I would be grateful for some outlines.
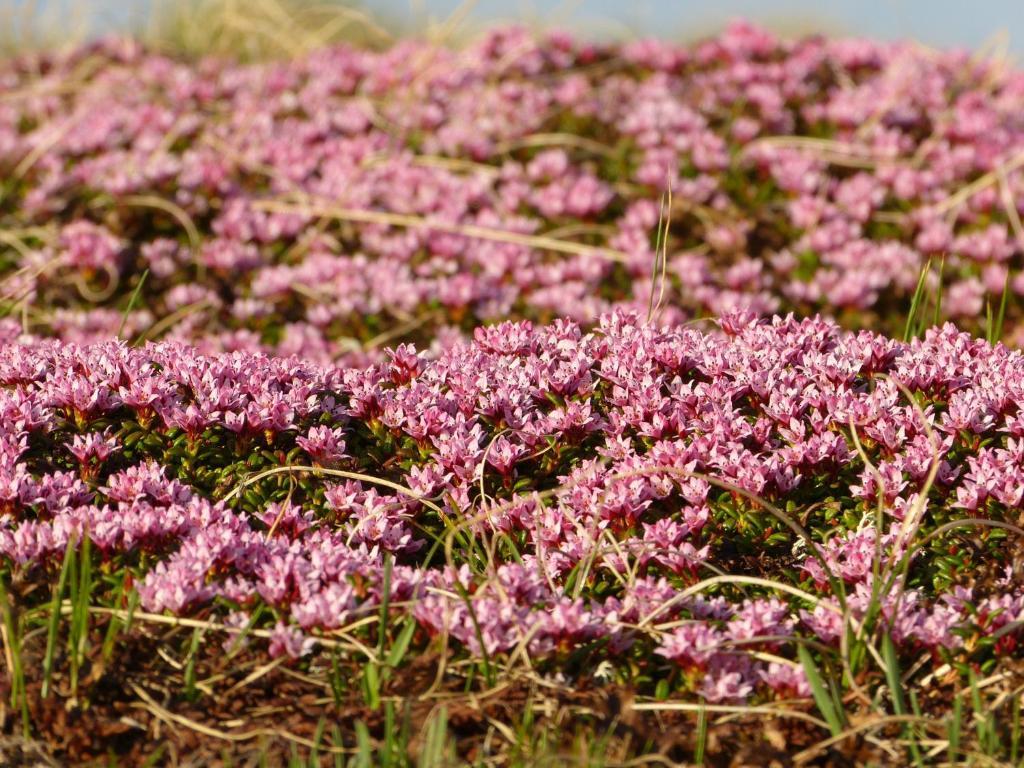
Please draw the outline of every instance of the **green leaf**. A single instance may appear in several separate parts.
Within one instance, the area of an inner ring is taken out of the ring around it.
[[[657,682],[655,690],[655,698],[662,701],[667,700],[669,696],[670,692],[668,680],[663,678]]]
[[[386,663],[388,667],[393,668],[400,665],[410,645],[413,636],[417,627],[415,620],[410,617],[407,617],[402,628],[390,650],[386,659]]]
[[[380,704],[380,678],[378,664],[371,662],[365,666],[363,676],[363,682],[364,698],[368,707],[375,710],[379,708]]]

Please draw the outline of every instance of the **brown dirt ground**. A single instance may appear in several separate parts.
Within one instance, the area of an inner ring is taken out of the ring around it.
[[[195,664],[195,678],[208,688],[186,696],[181,660],[192,633],[178,628],[156,634],[143,627],[122,638],[110,664],[104,667],[99,655],[103,626],[94,626],[93,655],[83,670],[78,703],[71,698],[65,666],[58,657],[53,696],[41,698],[41,668],[45,639],[41,633],[29,637],[23,650],[33,740],[20,740],[20,715],[9,707],[9,679],[0,673],[0,766],[102,765],[135,766],[144,764],[159,749],[158,766],[256,766],[264,753],[269,765],[286,764],[295,746],[304,759],[322,718],[330,729],[337,725],[346,746],[354,745],[355,724],[362,720],[373,739],[384,739],[384,713],[366,708],[357,683],[336,702],[328,684],[324,659],[304,673],[286,663],[274,666],[251,681],[246,680],[268,660],[262,649],[242,652],[228,660],[216,641],[201,646]],[[507,744],[490,722],[519,724],[528,706],[536,715],[533,727],[564,735],[564,764],[572,765],[572,737],[586,731],[595,740],[609,733],[608,756],[659,755],[651,764],[684,765],[692,759],[696,740],[696,717],[691,713],[634,711],[634,691],[614,686],[570,688],[533,679],[508,679],[490,690],[465,693],[465,680],[446,674],[428,699],[422,696],[436,681],[438,656],[426,654],[413,658],[394,675],[382,693],[396,701],[399,715],[407,710],[410,724],[409,752],[416,757],[420,734],[437,706],[444,703],[460,761],[472,762],[503,749],[508,760]],[[828,736],[815,726],[796,719],[745,719],[709,725],[705,764],[713,767],[793,765],[791,756]],[[806,764],[839,767],[863,765],[881,756],[853,738]],[[358,681],[359,669],[355,665],[343,671],[346,678]],[[334,764],[325,754],[323,764]]]

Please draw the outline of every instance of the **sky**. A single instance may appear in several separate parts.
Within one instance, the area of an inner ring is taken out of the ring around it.
[[[831,31],[887,39],[910,37],[938,47],[977,47],[999,35],[1008,37],[1011,51],[1024,55],[1024,0],[821,0],[582,0],[477,0],[471,12],[476,20],[528,17],[558,21],[573,29],[590,29],[595,33],[630,31],[684,39],[715,30],[733,18],[742,17],[777,25],[783,29]],[[402,16],[413,6],[441,19],[463,5],[459,0],[376,0],[365,5]]]
[[[911,37],[933,46],[976,48],[1002,35],[1018,61],[1024,54],[1024,0],[698,0],[478,0],[473,4],[462,0],[363,0],[362,7],[400,19],[413,17],[441,20],[468,4],[471,21],[486,22],[521,19],[542,20],[591,36],[635,34],[654,35],[684,40],[712,32],[732,18],[744,17],[790,31],[819,31],[868,36],[885,39]],[[0,0],[0,10],[34,5],[62,16],[86,17],[92,32],[110,32],[141,16],[154,0]]]

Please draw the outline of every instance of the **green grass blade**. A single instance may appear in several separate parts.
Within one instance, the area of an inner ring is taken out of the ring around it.
[[[908,739],[909,748],[916,768],[925,768],[926,764],[919,742],[920,737],[916,726],[912,724],[908,724],[904,730],[905,734]],[[914,715],[919,718],[922,718],[922,714],[917,696],[915,691],[911,690],[910,695],[911,708]]]
[[[903,697],[901,677],[894,644],[890,635],[886,632],[882,641],[882,654],[885,665],[885,675],[896,714],[901,715],[905,714],[906,708]]]
[[[695,764],[699,766],[703,765],[706,751],[708,726],[706,709],[703,707],[703,699],[698,714],[696,744],[695,748],[694,759]]]
[[[828,724],[833,736],[837,736],[843,731],[843,722],[836,708],[832,697],[810,653],[804,645],[798,645],[798,652],[799,659],[803,667],[815,701],[819,710]]]
[[[987,711],[983,703],[977,677],[973,669],[969,669],[969,680],[971,697],[971,701],[974,712],[975,729],[979,744],[987,755],[989,752],[989,719],[985,716]]]
[[[378,709],[381,703],[380,696],[381,683],[378,665],[369,661],[364,668],[363,677],[363,685],[364,699],[368,707],[374,710]]]
[[[234,656],[242,650],[247,639],[256,625],[264,610],[264,605],[258,605],[244,625],[234,637],[227,649],[226,653],[229,658]],[[133,596],[137,598],[137,591]]]
[[[994,344],[1001,340],[1003,333],[1003,329],[1010,288],[1010,274],[1008,270],[995,323],[991,330],[989,341],[990,344]]]
[[[66,546],[57,585],[54,590],[50,608],[50,613],[48,621],[46,646],[43,664],[43,679],[41,687],[41,697],[45,699],[49,694],[58,633],[61,617],[61,603],[67,583],[71,554],[75,545],[73,536]]]
[[[428,723],[423,754],[419,763],[420,768],[442,768],[445,764],[445,754],[448,736],[447,717],[447,710],[442,705]]]
[[[326,729],[326,718],[322,715],[319,719],[313,738],[313,743],[310,749],[310,753],[308,762],[309,768],[317,768],[320,764],[319,751],[323,741]]]
[[[336,724],[332,726],[331,737],[332,746],[334,750],[334,768],[345,768],[345,759],[343,751],[344,743],[339,726]]]
[[[136,286],[122,315],[121,320],[116,334],[116,338],[120,338],[129,316],[139,296],[144,283],[149,273],[148,267],[143,272]]]
[[[73,540],[69,542],[69,549],[67,556],[69,563],[69,578],[68,583],[71,608],[67,641],[67,655],[69,666],[69,672],[73,692],[77,687],[77,656],[76,652],[77,624],[78,619],[77,612],[81,582],[78,563],[79,557],[77,543],[72,535]]]
[[[953,711],[947,726],[947,734],[948,746],[947,751],[948,761],[952,764],[956,764],[960,754],[960,746],[963,721],[962,704],[962,700],[959,696],[953,697]]]
[[[389,552],[384,555],[384,566],[381,590],[381,599],[379,613],[377,653],[378,658],[383,658],[388,633],[389,607],[391,578],[393,565],[393,560]]]
[[[903,338],[905,342],[917,336],[920,330],[920,318],[925,292],[926,280],[931,268],[931,260],[929,259],[921,271],[907,316]]]
[[[1009,703],[1011,711],[1010,764],[1017,764],[1020,757],[1021,723],[1021,714],[1022,702],[1019,694],[1015,694],[1011,699]]]
[[[15,614],[14,607],[7,590],[4,577],[0,576],[0,611],[6,636],[11,665],[10,674],[10,700],[12,707],[18,707],[20,711],[23,736],[27,741],[30,737],[30,722],[25,682],[23,661],[21,655],[21,638],[19,630],[19,623]]]
[[[406,654],[416,630],[417,626],[416,622],[411,618],[406,618],[403,626],[390,650],[386,659],[386,663],[389,668],[394,668],[400,665]]]
[[[101,648],[101,657],[104,662],[108,662],[112,657],[113,652],[116,639],[123,626],[124,622],[119,616],[113,615],[110,618]],[[122,574],[115,598],[115,605],[119,606],[123,603],[125,592],[128,573],[126,569]]]
[[[78,568],[77,580],[72,574],[72,583],[75,588],[73,592],[70,639],[71,667],[71,685],[72,697],[77,696],[79,672],[87,650],[89,614],[92,586],[91,555],[91,540],[87,532],[83,532],[81,543],[81,550],[77,558]]]
[[[938,272],[938,281],[934,303],[933,326],[938,326],[941,319],[941,309],[943,294],[943,281],[945,261],[945,255],[940,261]]]
[[[331,650],[331,654],[330,658],[331,664],[331,672],[329,680],[333,698],[336,706],[341,706],[344,699],[345,685],[345,678],[338,662],[339,651],[336,648]]]
[[[203,632],[198,627],[193,630],[191,638],[184,671],[184,694],[187,700],[194,700],[196,697],[196,661]]]
[[[459,580],[455,580],[454,586],[457,592],[465,604],[472,623],[475,635],[481,651],[481,656],[485,679],[489,687],[492,687],[495,683],[494,673],[490,655],[487,650],[484,639],[482,629],[479,622],[469,593]]]
[[[161,765],[161,762],[168,747],[167,743],[163,743],[158,746],[142,764],[142,768],[155,768],[155,766]]]
[[[652,321],[655,311],[655,295],[659,270],[663,241],[667,239],[667,224],[665,216],[665,212],[666,202],[664,193],[661,198],[654,250],[655,257],[652,263],[651,280],[651,288],[649,296],[649,302],[646,320],[648,324]]]
[[[372,742],[365,722],[361,721],[355,722],[356,744],[355,766],[358,768],[370,768],[373,764],[373,751]]]
[[[391,700],[384,703],[384,712],[385,716],[384,725],[384,741],[383,748],[379,756],[379,761],[382,768],[392,768],[396,765],[396,761],[400,760],[399,755],[399,749],[396,742],[397,732],[395,721],[394,703]]]

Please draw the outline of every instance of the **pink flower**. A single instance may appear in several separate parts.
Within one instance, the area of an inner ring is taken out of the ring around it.
[[[63,258],[68,265],[78,269],[88,269],[93,270],[108,268],[118,271],[118,257],[124,246],[123,241],[105,228],[85,220],[77,220],[61,229],[60,240]]]
[[[109,428],[102,433],[94,432],[84,435],[75,435],[68,448],[82,467],[97,467],[105,462],[119,447],[119,442],[110,432]]]
[[[686,623],[664,636],[655,652],[672,660],[690,663],[699,667],[705,667],[722,649],[725,638],[722,633],[705,622],[696,621]]]
[[[283,656],[296,659],[309,654],[315,646],[315,640],[307,637],[296,627],[286,625],[282,622],[278,622],[273,629],[270,636],[269,651],[271,658],[277,658]]]
[[[296,437],[296,444],[308,453],[315,463],[327,465],[335,463],[348,456],[345,452],[346,446],[343,429],[339,428],[332,429],[325,426],[318,426],[310,429],[305,436]]]

